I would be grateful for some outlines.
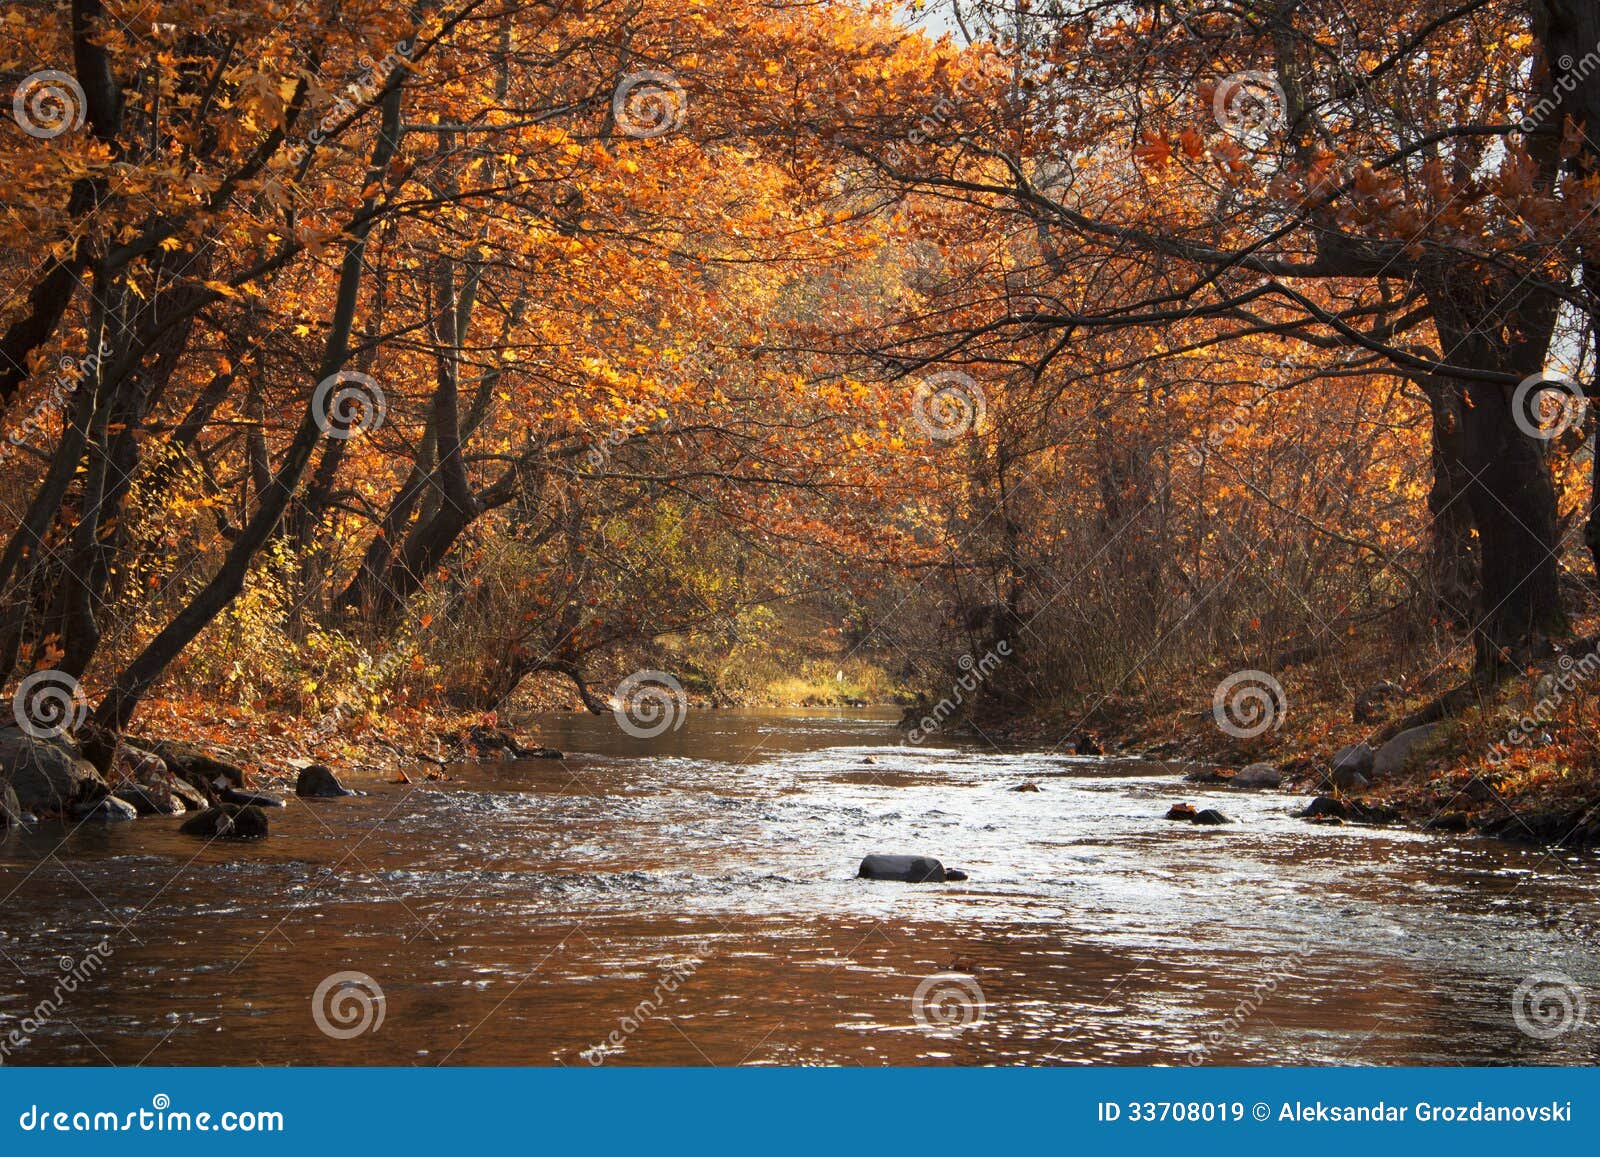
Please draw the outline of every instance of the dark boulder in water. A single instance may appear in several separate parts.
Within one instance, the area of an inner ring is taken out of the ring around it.
[[[200,837],[245,840],[263,838],[269,833],[269,823],[266,815],[259,807],[224,804],[206,810],[186,820],[179,829],[181,833]]]
[[[950,877],[941,861],[932,857],[904,855],[872,854],[863,858],[858,871],[858,878],[915,883],[930,882],[943,882]]]
[[[183,801],[170,792],[163,792],[145,785],[135,783],[118,785],[113,792],[115,797],[133,806],[140,816],[182,814],[189,810]]]
[[[111,823],[127,821],[137,819],[140,813],[134,805],[114,795],[107,795],[97,801],[76,806],[71,813],[74,819],[82,821],[90,820]]]
[[[240,790],[230,787],[220,787],[217,794],[222,802],[242,806],[265,807],[286,807],[286,801],[270,794]]]
[[[1213,826],[1229,824],[1236,822],[1219,811],[1214,809],[1204,809],[1196,813],[1192,818],[1191,822],[1200,825]]]
[[[331,769],[322,764],[311,764],[300,771],[296,785],[295,794],[300,797],[332,798],[337,797],[356,796],[363,793],[344,787],[339,781]]]

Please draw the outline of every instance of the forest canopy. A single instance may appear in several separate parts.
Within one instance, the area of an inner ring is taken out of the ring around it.
[[[0,69],[15,97],[0,131],[0,511],[0,669],[9,688],[46,675],[102,727],[127,729],[151,703],[195,698],[308,717],[395,709],[496,711],[538,679],[598,711],[619,674],[669,658],[711,699],[762,694],[737,675],[794,634],[827,636],[845,658],[871,657],[912,697],[999,648],[1008,657],[965,708],[974,723],[1054,712],[1076,724],[1200,673],[1262,667],[1399,646],[1481,696],[1509,675],[1546,661],[1586,628],[1600,547],[1591,423],[1600,107],[1600,12],[1586,0],[1426,0],[1408,5],[1179,0],[901,3],[422,0],[413,4],[10,0],[0,25]]]

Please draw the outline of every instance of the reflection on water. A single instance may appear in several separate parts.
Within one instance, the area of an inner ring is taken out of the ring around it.
[[[1385,830],[1313,827],[1292,819],[1290,797],[1192,788],[1163,766],[975,749],[906,748],[884,714],[699,712],[656,741],[631,740],[607,717],[563,716],[535,721],[530,733],[573,754],[565,761],[463,766],[450,783],[366,784],[367,798],[291,802],[265,843],[207,846],[177,834],[177,820],[12,835],[0,849],[0,1041],[104,938],[109,957],[7,1063],[633,1064],[936,1063],[1593,1063],[1600,1059],[1600,874],[1592,862],[1494,843]],[[1511,1007],[1516,987],[1534,973],[1561,974],[1590,994],[1589,1026],[1544,1040],[1518,1030]],[[860,856],[871,851],[929,853],[972,874],[966,884],[909,886],[853,879]],[[364,973],[382,993],[382,1026],[341,1040],[318,1026],[360,1028],[359,988],[339,985],[314,1009],[317,985],[336,972]],[[1159,819],[1179,798],[1229,811],[1240,824],[1208,830]],[[1029,779],[1039,793],[1005,790]]]

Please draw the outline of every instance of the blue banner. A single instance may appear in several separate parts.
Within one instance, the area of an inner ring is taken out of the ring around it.
[[[1600,1108],[1600,1072],[1594,1069],[923,1069],[849,1070],[793,1069],[30,1069],[0,1068],[0,1149],[11,1154],[94,1148],[101,1152],[173,1152],[205,1147],[304,1154],[387,1147],[404,1152],[492,1143],[514,1145],[516,1152],[758,1151],[767,1154],[947,1153],[956,1144],[984,1154],[1030,1146],[1040,1153],[1106,1145],[1116,1152],[1268,1152],[1364,1154],[1443,1144],[1451,1155],[1505,1152],[1506,1145],[1593,1145]]]

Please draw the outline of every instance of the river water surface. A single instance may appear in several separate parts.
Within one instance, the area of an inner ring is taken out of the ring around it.
[[[527,731],[569,758],[453,767],[451,781],[398,786],[352,777],[365,799],[291,801],[262,843],[202,845],[164,818],[108,827],[45,827],[0,841],[0,1041],[28,1021],[31,1030],[5,1063],[226,1064],[1416,1064],[1597,1063],[1600,1050],[1600,871],[1593,860],[1476,838],[1306,824],[1290,816],[1303,797],[1193,788],[1162,764],[952,747],[908,747],[884,714],[699,712],[659,740],[632,740],[608,716],[536,718]],[[930,854],[971,873],[966,884],[906,885],[853,879],[860,856],[873,851]],[[1239,824],[1210,830],[1160,819],[1179,800],[1225,809]],[[49,1016],[33,1014],[104,939],[106,958]],[[314,1000],[318,985],[339,972],[359,977]],[[1028,779],[1039,793],[1006,790]]]

